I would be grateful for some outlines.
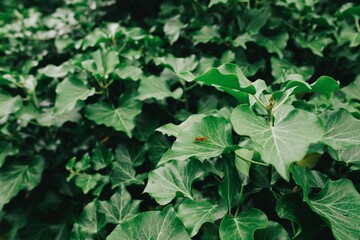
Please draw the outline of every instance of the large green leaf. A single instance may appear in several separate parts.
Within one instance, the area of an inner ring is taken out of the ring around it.
[[[185,161],[180,162],[176,161],[172,161],[165,164],[150,172],[147,185],[144,191],[150,194],[159,204],[164,205],[170,202],[177,194],[177,193],[181,193],[185,198],[193,199],[192,192],[192,185],[193,181],[201,176],[203,172],[202,169],[202,165],[199,161],[195,160]]]
[[[213,86],[213,85],[221,87],[225,92],[227,89],[235,91],[243,91],[251,94],[255,94],[255,88],[252,84],[243,74],[241,70],[237,65],[228,63],[221,66],[217,68],[211,68],[201,75],[192,79],[187,80],[195,81],[203,83],[207,85]]]
[[[259,229],[266,228],[268,224],[268,219],[266,215],[261,211],[257,209],[253,208],[247,211],[241,212],[236,218],[230,215],[226,215],[223,219],[221,223],[219,231],[220,235],[220,239],[225,240],[249,240],[254,239],[254,234],[255,230]]]
[[[167,84],[166,80],[160,77],[152,76],[150,76],[150,77],[142,79],[139,89],[139,95],[136,97],[140,100],[143,100],[151,98],[156,98],[154,99],[160,100],[164,99],[168,97],[171,97],[175,99],[179,99],[182,96],[183,92],[181,88],[179,88],[172,92]]]
[[[0,93],[0,119],[3,117],[8,115],[9,114],[16,112],[21,108],[22,104],[22,100],[20,96],[18,96],[14,97],[9,94],[6,92],[1,90]]]
[[[125,240],[151,240],[155,239],[162,240],[189,240],[191,239],[181,221],[177,217],[175,212],[171,206],[167,206],[162,212],[158,211],[151,211],[142,213],[131,219],[123,223],[116,227],[112,233],[107,237],[107,240],[116,240],[120,239]]]
[[[91,54],[92,58],[92,60],[87,60],[83,62],[82,61],[82,66],[88,71],[92,73],[93,75],[105,78],[108,78],[110,74],[114,71],[117,64],[119,64],[119,60],[118,57],[117,52],[109,50],[97,50]]]
[[[94,95],[95,93],[95,89],[93,88],[88,88],[82,81],[72,77],[69,77],[57,85],[56,92],[56,98],[54,110],[55,113],[60,114],[71,110],[75,107],[77,102],[81,100],[85,100],[90,96]]]
[[[211,203],[208,199],[198,200],[190,200],[188,199],[181,203],[178,208],[177,213],[178,217],[189,231],[191,237],[195,236],[198,232],[202,225],[207,222],[210,223],[214,223],[218,219],[222,218],[226,213],[227,209],[224,204],[219,204],[221,205]]]
[[[242,188],[242,182],[238,173],[235,167],[233,159],[229,158],[225,159],[223,159],[223,165],[224,177],[223,181],[219,184],[218,190],[219,194],[224,201],[225,201],[228,211],[230,212],[232,207],[238,204],[240,200]]]
[[[356,145],[360,145],[360,121],[352,116],[346,109],[340,109],[336,111],[327,111],[322,114],[321,117],[324,123],[325,129],[325,133],[323,137],[323,142],[328,145],[332,148],[336,150],[345,150]]]
[[[119,100],[119,106],[116,108],[112,106],[105,102],[100,102],[90,105],[86,106],[86,117],[98,124],[104,124],[105,126],[112,127],[117,130],[124,132],[130,137],[133,136],[131,132],[135,126],[135,117],[141,113],[141,109],[142,103],[129,96],[122,96]]]
[[[310,207],[320,216],[324,219],[331,229],[336,239],[341,240],[355,240],[359,239],[360,233],[359,222],[360,224],[360,194],[359,194],[351,181],[347,179],[342,179],[335,181],[328,181],[323,190],[319,194],[307,201]]]
[[[0,169],[0,212],[5,204],[6,204],[22,190],[26,190],[29,191],[35,188],[40,182],[42,177],[42,173],[44,169],[44,159],[40,157],[35,157],[27,163],[25,162],[12,162],[5,165]]]
[[[311,143],[315,143],[321,140],[323,133],[323,128],[320,119],[314,114],[301,110],[293,110],[282,116],[278,116],[280,120],[278,122],[275,118],[275,125],[271,126],[264,118],[255,115],[248,105],[241,105],[233,110],[230,118],[235,131],[240,135],[249,136],[256,144],[255,148],[260,154],[264,162],[268,163],[273,165],[277,171],[284,179],[289,180],[289,168],[292,162],[301,160],[306,154]]]
[[[136,215],[139,210],[138,210],[140,202],[139,200],[132,200],[130,194],[126,190],[125,186],[120,186],[110,199],[111,200],[105,201],[99,201],[99,207],[98,211],[106,216],[107,223],[120,224]]]
[[[181,130],[171,149],[166,152],[160,160],[159,165],[171,160],[183,161],[192,157],[196,157],[200,160],[204,160],[209,158],[218,156],[228,149],[232,146],[231,125],[225,118],[220,117],[208,116],[195,123],[183,130]]]
[[[328,151],[332,158],[333,158],[336,160],[344,162],[348,165],[348,164],[353,165],[353,168],[360,169],[360,144],[359,146],[355,146],[350,148],[346,150],[335,150],[331,148],[330,147]]]

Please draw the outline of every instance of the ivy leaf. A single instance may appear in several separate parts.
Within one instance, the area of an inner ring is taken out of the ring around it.
[[[22,190],[30,191],[36,187],[40,183],[45,162],[43,158],[35,156],[32,160],[27,163],[23,162],[11,162],[3,166],[0,170],[0,212],[5,204],[6,204]]]
[[[349,99],[355,100],[359,100],[360,102],[360,75],[358,75],[354,81],[347,86],[341,89],[342,92],[345,93],[346,97]]]
[[[177,74],[188,71],[192,71],[197,67],[199,63],[198,62],[195,58],[195,55],[190,55],[189,57],[183,58],[177,58],[170,54],[168,54],[168,55],[154,59],[155,64],[158,65],[163,65],[171,70]]]
[[[180,131],[179,135],[172,147],[163,155],[158,164],[159,165],[171,160],[183,161],[192,157],[195,157],[202,161],[209,158],[218,156],[232,147],[231,125],[225,118],[219,117],[208,116],[193,124],[184,130]]]
[[[347,179],[341,179],[336,181],[328,181],[323,190],[318,195],[306,201],[310,207],[319,215],[324,219],[331,229],[336,239],[351,239],[355,240],[359,238],[360,234],[359,226],[360,218],[360,209],[359,205],[360,201],[360,195],[355,188],[352,182]]]
[[[104,124],[105,126],[112,127],[118,131],[125,132],[130,138],[132,135],[131,131],[135,128],[135,117],[141,113],[141,103],[130,96],[126,95],[122,95],[119,99],[119,106],[116,108],[111,106],[105,102],[100,102],[87,106],[85,113],[86,117],[98,124]]]
[[[95,170],[99,170],[104,168],[110,164],[114,159],[114,156],[111,149],[106,148],[103,144],[97,143],[92,153],[91,162],[92,164],[92,168]]]
[[[120,63],[119,62],[118,56],[116,51],[97,50],[91,54],[93,60],[87,60],[82,62],[82,64],[83,68],[90,72],[95,76],[97,77],[101,77],[106,79],[109,78],[109,75],[114,72],[116,65]]]
[[[86,205],[81,214],[79,218],[74,225],[71,234],[71,239],[88,239],[93,238],[93,236],[100,232],[105,226],[106,224],[106,215],[98,211],[98,203],[99,202],[95,201]],[[82,237],[76,237],[78,236],[84,236]]]
[[[331,148],[328,149],[328,151],[332,158],[338,161],[340,161],[344,162],[348,165],[349,164],[353,164],[352,168],[355,169],[359,170],[360,168],[360,146],[355,146],[345,150],[335,150]]]
[[[117,226],[113,231],[107,238],[107,240],[116,240],[121,239],[125,240],[144,239],[163,239],[176,240],[174,239],[191,240],[183,224],[177,217],[175,212],[171,206],[167,206],[162,212],[158,211],[151,211],[142,213],[131,219]]]
[[[310,39],[306,39],[304,34],[300,34],[297,38],[295,38],[296,43],[302,48],[306,48],[310,49],[312,53],[321,57],[323,57],[323,55],[322,53],[325,47],[331,43],[333,41],[329,38],[325,37],[318,37],[314,39],[308,40]]]
[[[176,89],[175,91],[171,92],[168,85],[167,84],[166,80],[160,77],[152,76],[150,76],[150,77],[142,79],[139,89],[139,94],[137,98],[142,101],[146,99],[153,98],[160,100],[164,99],[168,97],[171,97],[175,99],[179,99],[182,96],[183,92],[181,88]]]
[[[195,81],[203,83],[210,86],[218,86],[225,91],[228,90],[239,91],[243,91],[251,94],[255,94],[256,90],[252,84],[243,74],[241,70],[237,65],[228,63],[221,66],[217,68],[211,68],[203,74],[190,80]]]
[[[85,100],[90,96],[94,95],[95,93],[95,89],[93,88],[89,89],[81,80],[76,79],[72,77],[69,77],[57,85],[56,92],[56,99],[55,103],[54,112],[58,114],[64,113],[65,111],[69,111],[74,109],[76,105],[77,102],[81,100]]]
[[[272,75],[275,79],[280,77],[282,74],[282,70],[286,70],[286,74],[299,74],[303,75],[304,79],[307,80],[313,75],[315,70],[313,66],[297,66],[293,64],[286,59],[280,59],[276,57],[272,57],[271,59],[271,63]]]
[[[268,52],[272,53],[276,53],[281,60],[283,57],[283,52],[287,44],[287,42],[289,38],[289,34],[285,31],[277,31],[277,33],[272,35],[262,36],[264,35],[256,35],[255,38],[255,42],[259,45],[266,48]]]
[[[109,182],[109,180],[108,176],[104,176],[98,173],[92,174],[81,173],[77,175],[76,174],[75,182],[76,186],[80,187],[82,190],[84,194],[86,194],[93,190],[93,194],[98,196],[101,192],[103,187]]]
[[[227,0],[211,0],[208,6],[210,9],[210,7],[219,3],[226,3],[229,1]]]
[[[74,66],[68,62],[66,62],[59,66],[56,66],[51,64],[46,66],[45,68],[41,69],[38,71],[39,73],[51,78],[61,78],[65,77],[68,73],[73,71],[74,70]]]
[[[214,26],[204,26],[199,30],[195,32],[194,32],[193,36],[194,42],[195,44],[212,42],[217,40],[220,39],[220,35],[218,31],[218,27]]]
[[[245,136],[249,136],[256,144],[255,148],[260,154],[263,161],[273,165],[277,171],[284,179],[289,180],[289,168],[292,162],[301,160],[306,154],[311,143],[315,143],[321,140],[323,133],[323,127],[319,118],[311,113],[301,110],[292,110],[284,116],[281,116],[279,121],[275,121],[275,126],[270,126],[269,124],[263,117],[257,116],[248,105],[239,105],[232,113],[230,118],[235,131],[237,134]],[[307,128],[307,132],[303,130]]]
[[[38,116],[37,121],[41,126],[45,126],[49,127],[50,126],[61,127],[64,123],[69,121],[71,122],[75,122],[79,121],[80,118],[81,120],[81,115],[79,112],[82,107],[82,106],[78,104],[71,110],[69,110],[64,112],[60,114],[54,112],[54,109],[49,109]]]
[[[120,162],[129,163],[133,166],[136,167],[140,166],[144,161],[145,160],[145,156],[147,149],[148,148],[140,144],[125,145],[119,144],[115,150],[115,155],[116,161],[120,163]]]
[[[122,184],[120,187],[112,196],[109,201],[99,201],[99,209],[98,211],[106,216],[107,223],[120,224],[129,219],[130,219],[137,214],[139,210],[138,210],[140,202],[139,200],[132,200],[130,194],[127,192],[125,187]]]
[[[242,212],[235,218],[229,215],[226,215],[221,222],[219,231],[220,235],[220,239],[225,240],[245,240],[254,239],[254,234],[255,230],[267,227],[268,223],[268,219],[266,215],[261,211],[254,208],[252,208],[245,212]]]
[[[138,67],[126,64],[119,64],[119,66],[117,66],[114,72],[114,75],[118,76],[119,78],[127,80],[128,79],[132,80],[133,81],[137,81],[142,78],[143,72],[140,67]]]
[[[176,193],[181,193],[185,198],[193,199],[192,192],[192,184],[194,180],[200,177],[203,173],[202,168],[202,164],[196,160],[189,161],[181,161],[183,162],[172,161],[165,164],[152,171],[149,173],[148,182],[144,192],[149,193],[160,205],[164,205],[170,202],[178,194]]]
[[[12,156],[18,154],[19,150],[17,147],[13,146],[13,144],[12,143],[1,140],[0,141],[0,167],[2,167],[5,162],[5,161],[8,156]]]
[[[20,96],[13,97],[13,96],[2,90],[0,90],[0,119],[12,113],[14,113],[21,109],[22,104],[22,100]]]
[[[253,239],[260,240],[290,240],[290,238],[288,234],[280,224],[276,222],[270,221],[269,222],[267,228],[258,229],[255,233],[255,238]]]
[[[135,184],[136,185],[143,185],[145,180],[147,176],[147,173],[136,175],[136,172],[132,164],[133,163],[118,161],[114,161],[112,171],[110,175],[110,179],[112,184],[113,189],[114,188],[121,185],[125,185],[126,186]]]
[[[323,137],[323,142],[328,145],[332,148],[336,150],[345,150],[356,145],[360,145],[360,121],[352,116],[346,109],[340,109],[336,111],[327,111],[322,114],[321,117],[324,123],[325,129],[325,133]]]
[[[184,121],[181,124],[177,125],[171,123],[167,124],[164,125],[156,129],[158,131],[162,133],[163,134],[170,136],[178,137],[179,134],[181,130],[184,130],[190,127],[197,122],[198,122],[206,116],[205,114],[192,114]]]
[[[180,19],[180,15],[177,15],[167,20],[164,26],[163,30],[165,34],[168,38],[171,45],[178,40],[181,30],[187,26],[186,24],[182,23]]]
[[[304,193],[304,197],[306,197],[310,192],[312,188],[320,188],[320,189],[324,188],[324,187],[326,183],[329,179],[327,176],[319,172],[314,170],[310,170],[306,168],[300,166],[294,165],[291,168],[291,173],[292,171],[294,181],[300,186],[302,187]]]
[[[219,204],[221,205],[211,203],[209,199],[204,199],[199,201],[197,200],[190,200],[188,199],[181,203],[178,208],[177,214],[179,218],[190,232],[190,236],[192,237],[196,235],[203,224],[207,222],[214,223],[218,219],[222,218],[226,213],[227,209],[224,204]]]
[[[232,160],[233,159],[223,159],[223,165],[224,177],[223,181],[219,184],[218,190],[219,194],[224,201],[225,201],[228,211],[230,212],[231,208],[239,203],[240,198],[240,194],[242,182]]]

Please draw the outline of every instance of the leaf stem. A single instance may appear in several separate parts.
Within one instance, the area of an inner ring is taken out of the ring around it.
[[[250,162],[256,164],[264,166],[269,166],[269,164],[260,162],[245,158],[237,154],[236,155],[236,156],[242,159],[242,160]]]
[[[355,17],[355,22],[357,29],[358,32],[360,32],[360,28],[359,17]]]
[[[273,109],[272,110],[272,114],[273,114],[287,101],[290,95],[291,94],[287,94],[285,98]]]
[[[267,106],[259,99],[254,95],[252,95],[257,102],[258,103],[265,109],[267,109]]]

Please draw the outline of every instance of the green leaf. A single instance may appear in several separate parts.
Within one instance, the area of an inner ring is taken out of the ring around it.
[[[239,174],[242,181],[242,185],[244,186],[248,184],[250,179],[249,177],[250,175],[251,162],[247,160],[252,160],[254,153],[254,151],[243,148],[242,148],[235,151],[235,166]]]
[[[285,59],[280,59],[276,57],[272,57],[271,59],[271,63],[272,75],[275,79],[280,77],[282,74],[282,70],[286,70],[286,74],[299,74],[303,75],[304,79],[307,80],[314,74],[314,67],[312,66],[297,66],[291,63]]]
[[[185,198],[193,199],[192,192],[192,184],[194,180],[200,177],[204,173],[200,170],[202,169],[202,164],[196,160],[189,161],[184,161],[180,162],[174,161],[169,162],[161,166],[154,170],[149,173],[148,182],[144,192],[149,193],[160,205],[164,205],[172,201],[177,195],[177,193],[181,193]]]
[[[20,150],[16,147],[11,143],[6,141],[0,140],[0,167],[2,167],[5,162],[5,161],[8,156],[12,156],[18,154],[19,151]]]
[[[20,191],[23,190],[29,191],[35,188],[40,182],[42,177],[42,173],[44,169],[44,165],[45,163],[43,158],[36,156],[31,160],[27,163],[23,161],[21,162],[12,162],[4,165],[0,170],[0,211],[2,210],[3,206],[9,202],[13,197],[17,196]]]
[[[175,99],[179,99],[183,94],[183,92],[181,88],[179,88],[173,91],[174,92],[170,91],[168,84],[167,86],[167,81],[163,78],[154,76],[150,76],[150,77],[142,79],[139,89],[139,95],[137,98],[142,101],[146,99],[153,98],[160,100],[164,99],[168,97],[171,97]]]
[[[212,42],[217,40],[220,39],[220,35],[218,31],[218,26],[217,28],[214,24],[213,26],[205,26],[203,27],[199,30],[193,33],[193,37],[194,41],[195,44]]]
[[[92,190],[94,190],[94,195],[99,195],[101,192],[105,184],[109,182],[108,176],[104,176],[100,174],[96,173],[97,174],[91,174],[81,173],[77,175],[76,174],[75,182],[76,186],[80,187],[85,195],[86,194],[88,193]]]
[[[67,62],[65,62],[65,63],[59,66],[51,65],[53,64],[48,65],[44,68],[39,70],[39,73],[43,74],[48,77],[53,78],[61,78],[65,77],[68,73],[73,71],[74,67],[73,65]]]
[[[1,90],[0,93],[0,119],[7,116],[8,115],[16,112],[21,109],[22,104],[22,100],[20,96],[18,96],[14,97],[9,94],[6,92]]]
[[[171,160],[183,161],[192,157],[195,157],[202,161],[209,158],[218,156],[232,147],[231,125],[225,118],[219,117],[208,116],[195,123],[183,130],[181,130],[178,137],[171,148],[163,155],[158,164],[159,165]]]
[[[83,68],[90,72],[95,76],[97,77],[101,77],[106,79],[109,78],[109,75],[114,72],[116,65],[120,63],[119,62],[118,55],[116,51],[106,50],[97,50],[91,54],[93,60],[87,60],[82,62],[82,64]]]
[[[191,239],[188,234],[183,224],[177,217],[175,212],[171,206],[167,206],[162,212],[158,211],[152,211],[146,212],[139,214],[135,217],[123,223],[116,227],[112,233],[107,237],[107,240],[116,240],[120,239],[124,240],[147,239],[170,240],[189,240]]]
[[[323,188],[329,179],[327,176],[319,172],[314,170],[310,170],[307,168],[295,165],[294,164],[291,168],[291,173],[292,171],[294,181],[300,186],[302,187],[304,194],[304,198],[308,198],[307,197],[311,191],[312,188]]]
[[[38,123],[42,126],[45,126],[50,127],[48,126],[60,127],[66,122],[70,121],[71,122],[76,122],[80,120],[81,119],[81,115],[78,111],[82,108],[81,105],[77,104],[72,110],[64,111],[66,112],[60,113],[54,112],[54,109],[48,109],[43,113],[36,119]]]
[[[242,190],[242,182],[236,169],[233,162],[233,159],[228,158],[224,158],[222,162],[223,162],[224,179],[223,180],[219,185],[218,190],[219,194],[224,201],[225,201],[227,208],[228,211],[230,212],[232,208],[233,207],[238,204],[239,204],[240,199]]]
[[[98,233],[103,229],[106,224],[106,216],[105,214],[98,211],[98,203],[99,202],[95,201],[86,205],[81,214],[74,225],[73,228],[70,239],[91,239]],[[75,237],[79,235],[85,236],[87,237]]]
[[[72,77],[69,77],[57,85],[56,92],[56,99],[55,103],[54,112],[58,114],[64,113],[65,111],[69,111],[74,109],[78,101],[82,100],[86,100],[89,96],[91,96],[95,94],[95,89],[93,88],[89,89],[81,80],[76,79]]]
[[[328,151],[332,158],[338,161],[340,161],[345,162],[348,166],[348,164],[352,165],[353,164],[352,168],[360,169],[360,146],[355,146],[345,150],[335,150],[331,148],[328,149]]]
[[[177,125],[171,123],[167,124],[164,125],[156,129],[158,131],[162,133],[163,134],[170,136],[178,137],[179,133],[183,130],[183,131],[195,124],[197,122],[198,122],[206,116],[205,114],[192,114],[184,121],[181,124]]]
[[[207,222],[210,223],[214,223],[218,219],[222,218],[226,213],[227,210],[225,204],[219,204],[221,205],[211,203],[209,199],[195,200],[190,200],[188,199],[181,203],[178,208],[177,213],[178,217],[189,231],[191,237],[195,236],[199,231],[202,225]]]
[[[230,118],[233,126],[236,133],[243,136],[249,136],[256,144],[255,148],[260,154],[263,161],[273,165],[277,171],[284,179],[289,180],[289,168],[292,162],[301,160],[306,154],[311,143],[315,143],[321,140],[323,133],[323,129],[322,124],[319,118],[311,113],[301,110],[293,110],[283,116],[279,116],[280,120],[278,122],[275,118],[275,125],[270,127],[269,123],[263,118],[256,115],[248,105],[239,105],[232,113]]]
[[[228,0],[211,0],[208,6],[210,9],[210,7],[219,3],[224,3],[224,4],[228,2]]]
[[[262,36],[264,35],[257,35],[255,38],[255,42],[259,45],[266,48],[268,52],[272,53],[276,53],[280,59],[283,58],[283,53],[282,53],[287,45],[287,42],[289,38],[289,34],[285,31],[277,31],[277,33],[272,35]]]
[[[147,173],[136,175],[136,172],[132,164],[128,162],[124,162],[119,159],[113,163],[112,173],[111,171],[110,178],[111,181],[113,189],[114,188],[121,185],[129,186],[127,185],[143,185],[145,180],[147,176]]]
[[[167,20],[164,26],[163,30],[165,34],[168,38],[171,45],[178,40],[181,30],[187,26],[186,24],[182,23],[180,19],[180,15],[177,15]]]
[[[110,164],[114,159],[114,156],[111,149],[106,148],[103,144],[97,143],[92,153],[91,162],[92,164],[92,168],[95,170],[99,170],[104,168]]]
[[[228,89],[230,90],[243,91],[251,94],[255,94],[255,88],[252,84],[243,74],[241,70],[237,65],[233,64],[224,64],[217,68],[210,68],[208,71],[201,75],[191,80],[194,81],[200,82],[210,86],[218,86],[225,91]]]
[[[356,145],[360,145],[360,121],[352,116],[346,109],[340,109],[336,111],[327,111],[322,114],[321,117],[324,123],[325,129],[325,133],[323,137],[323,142],[328,145],[332,148],[336,150],[345,150]]]
[[[192,71],[198,66],[198,62],[195,58],[195,55],[190,55],[189,57],[183,58],[177,58],[170,54],[167,55],[163,57],[159,57],[154,59],[156,65],[163,65],[171,70],[177,74],[188,71]]]
[[[280,224],[276,222],[270,221],[269,222],[267,228],[259,229],[255,232],[254,239],[257,240],[290,240],[290,238],[288,234]]]
[[[130,96],[122,95],[119,99],[119,106],[116,108],[111,106],[105,102],[100,102],[87,106],[85,113],[86,117],[98,124],[104,124],[105,126],[112,127],[118,131],[125,132],[130,138],[132,135],[131,131],[135,128],[135,117],[141,113],[141,109],[142,103]]]
[[[125,221],[130,219],[137,214],[139,210],[138,210],[140,202],[139,200],[132,200],[130,194],[126,190],[125,186],[120,186],[120,189],[117,190],[108,201],[99,201],[99,207],[98,211],[106,216],[107,223],[120,224]]]
[[[306,39],[304,34],[300,34],[297,38],[295,38],[296,43],[302,48],[307,48],[311,50],[313,54],[323,57],[323,55],[322,53],[325,47],[332,43],[332,39],[326,37],[320,36],[314,39]]]
[[[268,219],[266,215],[261,211],[252,207],[249,211],[242,212],[235,218],[227,214],[223,219],[221,223],[219,231],[220,235],[220,239],[225,240],[249,240],[254,239],[254,234],[255,230],[259,229],[266,228],[268,224]]]
[[[346,94],[347,99],[357,100],[360,101],[360,75],[358,75],[354,81],[347,86],[341,89],[342,92]]]
[[[119,64],[119,66],[117,66],[114,72],[114,75],[116,75],[121,79],[125,79],[125,80],[129,79],[133,81],[137,81],[142,78],[143,73],[142,69],[138,67],[126,64]]]
[[[130,163],[132,166],[137,167],[141,165],[144,162],[147,149],[148,148],[140,144],[136,144],[128,145],[130,144],[125,145],[119,144],[115,150],[115,158],[117,162],[122,163]]]
[[[351,181],[347,179],[342,179],[335,181],[328,181],[323,190],[318,195],[306,201],[309,205],[318,215],[322,217],[331,229],[336,239],[340,239],[357,240],[360,235],[359,225],[360,219],[360,209],[359,205],[360,201],[360,194],[359,194]]]

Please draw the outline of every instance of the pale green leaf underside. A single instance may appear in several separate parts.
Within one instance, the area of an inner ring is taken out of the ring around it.
[[[336,150],[345,150],[356,145],[360,145],[360,121],[352,116],[347,110],[343,109],[339,109],[338,111],[328,111],[324,113],[321,117],[324,123],[325,129],[325,133],[323,138],[323,142],[328,145],[332,148]]]
[[[193,199],[191,190],[193,181],[200,176],[201,163],[196,160],[189,161],[181,161],[183,162],[172,161],[165,164],[150,172],[147,185],[143,192],[149,193],[159,204],[164,205],[170,202],[177,194],[177,193],[181,193],[185,198]]]
[[[245,212],[241,212],[235,219],[233,216],[227,215],[222,220],[219,231],[221,240],[249,240],[254,239],[254,233],[256,229],[266,228],[268,224],[268,219],[266,215],[261,211],[257,209],[253,208]]]
[[[114,108],[108,104],[104,102],[100,102],[90,105],[86,106],[86,117],[98,124],[104,124],[105,126],[112,127],[117,130],[124,132],[130,137],[133,136],[131,132],[135,126],[135,117],[141,113],[141,103],[133,99],[126,100],[122,105],[117,108]]]
[[[54,110],[57,114],[60,114],[66,111],[70,111],[71,110],[75,107],[77,102],[81,100],[85,100],[90,96],[95,95],[95,91],[94,87],[89,89],[81,80],[78,80],[74,78],[68,78],[63,81],[57,85],[56,92],[56,100]]]
[[[322,123],[318,117],[308,112],[301,110],[294,110],[289,113],[279,121],[274,121],[277,123],[272,127],[264,118],[257,116],[248,105],[241,105],[235,108],[230,118],[234,129],[239,135],[248,136],[257,144],[256,147],[261,156],[263,161],[273,165],[277,171],[284,179],[289,180],[289,168],[292,162],[301,160],[307,152],[308,149],[311,143],[315,143],[321,140],[323,133]]]
[[[181,130],[171,149],[164,154],[160,160],[159,165],[171,160],[175,160],[182,161],[194,157],[200,160],[204,160],[209,158],[218,156],[226,150],[227,148],[232,146],[231,125],[225,118],[220,117],[208,116],[195,123],[183,130]],[[197,141],[196,138],[203,138],[203,141]]]
[[[107,240],[156,240],[189,240],[191,239],[186,230],[183,224],[177,217],[175,212],[171,206],[167,206],[162,212],[158,211],[151,211],[142,213],[138,215],[130,220],[123,223],[117,226],[114,230],[107,238]]]
[[[198,232],[200,228],[203,224],[207,222],[212,223],[218,219],[222,218],[226,213],[227,209],[224,204],[219,204],[221,205],[211,203],[208,199],[204,199],[199,201],[195,200],[186,200],[179,205],[177,213],[178,217],[189,231],[191,237],[195,236]]]

